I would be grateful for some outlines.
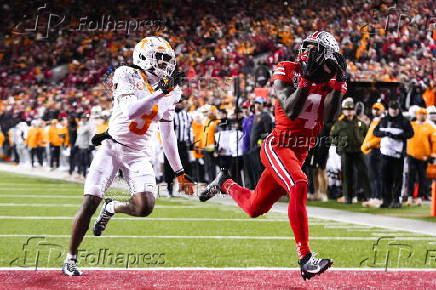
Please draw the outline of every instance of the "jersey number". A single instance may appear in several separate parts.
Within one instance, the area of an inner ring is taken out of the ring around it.
[[[305,125],[305,129],[313,129],[315,126],[316,122],[318,119],[318,110],[322,96],[319,94],[310,94],[307,99],[301,113],[300,112],[299,118],[306,120]]]
[[[144,123],[142,127],[138,128],[138,123],[136,122],[131,122],[129,126],[129,131],[139,135],[144,135],[147,131],[152,121],[157,114],[158,112],[158,106],[156,105],[154,105],[152,109],[152,112],[148,114],[143,114],[141,117],[142,120],[144,120]]]

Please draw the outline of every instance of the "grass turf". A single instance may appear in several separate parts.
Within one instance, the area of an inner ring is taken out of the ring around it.
[[[308,206],[312,206],[326,208],[331,208],[344,210],[353,212],[366,213],[396,217],[417,219],[432,222],[436,222],[436,217],[432,217],[430,213],[431,203],[425,203],[420,207],[414,206],[408,207],[404,206],[401,208],[396,209],[388,208],[375,208],[363,207],[360,202],[356,203],[350,204],[339,203],[335,201],[329,200],[328,202],[308,201]]]
[[[79,250],[79,265],[97,267],[290,267],[298,267],[293,238],[286,215],[272,212],[256,219],[251,219],[237,207],[211,203],[203,204],[195,201],[178,198],[158,198],[154,212],[149,217],[126,220],[129,216],[120,214],[112,220],[102,237],[93,237],[89,230]],[[80,206],[82,197],[82,185],[63,181],[0,172],[0,267],[56,267],[60,267],[68,246],[72,218]],[[432,268],[436,266],[436,238],[410,233],[316,219],[310,219],[311,248],[323,257],[334,258],[336,267],[405,267]],[[127,192],[111,188],[107,194],[125,200],[129,196]],[[331,204],[319,203],[324,206]]]

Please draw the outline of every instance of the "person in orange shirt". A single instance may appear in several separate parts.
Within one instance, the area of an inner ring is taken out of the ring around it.
[[[5,138],[5,137],[2,131],[1,132],[1,127],[0,130],[0,159],[3,155],[3,145]]]
[[[208,181],[209,183],[215,179],[216,175],[216,170],[215,165],[216,167],[215,146],[215,131],[216,125],[220,122],[217,118],[216,110],[212,106],[206,105],[202,111],[207,114],[207,118],[203,124],[201,141],[205,164],[205,170],[208,174]]]
[[[53,169],[53,166],[55,162],[56,164],[56,168],[59,168],[60,164],[60,147],[65,144],[65,138],[66,134],[65,132],[66,128],[61,128],[59,122],[55,119],[51,121],[48,132],[48,139],[50,146],[50,168]]]
[[[43,166],[43,149],[40,145],[43,138],[41,128],[39,128],[39,121],[35,120],[34,119],[31,123],[31,127],[28,132],[27,137],[25,141],[26,146],[30,149],[31,153],[31,162],[32,168],[35,167],[34,162],[35,157],[36,157],[38,162],[41,167]]]
[[[201,112],[193,112],[193,120],[191,126],[192,126],[193,144],[193,150],[192,152],[194,159],[192,163],[192,176],[196,182],[205,182],[204,173],[204,156],[202,152],[201,148],[203,148],[202,140],[203,128],[203,120]]]
[[[407,141],[407,150],[409,171],[408,186],[408,198],[406,205],[410,206],[413,201],[413,194],[415,187],[415,182],[418,181],[418,197],[416,200],[416,205],[421,206],[422,204],[422,199],[425,198],[428,193],[427,178],[426,179],[427,171],[427,162],[432,152],[432,137],[435,131],[435,129],[432,124],[426,122],[427,116],[427,112],[425,108],[420,108],[416,113],[416,121],[411,123],[415,133],[413,137]]]
[[[373,118],[371,122],[367,133],[361,146],[361,150],[366,156],[368,163],[368,171],[372,189],[371,196],[368,202],[361,203],[364,206],[379,207],[381,203],[382,184],[380,179],[381,169],[381,163],[380,142],[381,138],[375,137],[373,133],[375,128],[379,122],[385,110],[384,105],[378,102],[372,105],[372,114]]]

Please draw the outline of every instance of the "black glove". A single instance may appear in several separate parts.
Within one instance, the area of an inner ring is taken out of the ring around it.
[[[88,152],[93,152],[91,151],[95,150],[95,146],[93,145],[89,145],[88,150]]]
[[[102,142],[103,141],[107,139],[112,139],[112,137],[106,130],[105,132],[100,134],[96,134],[92,137],[91,142],[94,146],[100,146]]]
[[[345,58],[340,53],[334,52],[333,54],[336,59],[337,63],[337,67],[336,80],[338,82],[346,82],[347,80],[348,75],[347,72],[347,64]]]
[[[324,70],[324,65],[325,61],[323,53],[319,52],[317,48],[311,48],[306,62],[302,61],[301,63],[302,77],[307,80],[311,82],[318,83],[322,83],[327,81],[330,79],[330,75]]]
[[[174,71],[170,77],[168,78],[163,78],[159,81],[158,86],[157,88],[163,90],[161,91],[165,94],[167,94],[170,92],[180,83],[181,83],[182,79],[185,75],[184,72],[175,70]]]

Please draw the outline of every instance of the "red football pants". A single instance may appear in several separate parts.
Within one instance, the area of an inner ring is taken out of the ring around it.
[[[251,217],[256,217],[269,211],[274,203],[278,201],[286,192],[290,197],[290,201],[288,209],[288,215],[291,227],[294,233],[298,254],[301,260],[310,250],[308,243],[308,224],[306,207],[307,191],[307,176],[302,172],[301,167],[307,155],[306,151],[300,154],[286,147],[282,147],[278,144],[278,139],[272,134],[266,138],[262,144],[261,153],[261,160],[265,168],[254,191],[245,188],[238,185],[233,180],[228,180],[222,185],[222,190],[230,195],[245,212]]]

